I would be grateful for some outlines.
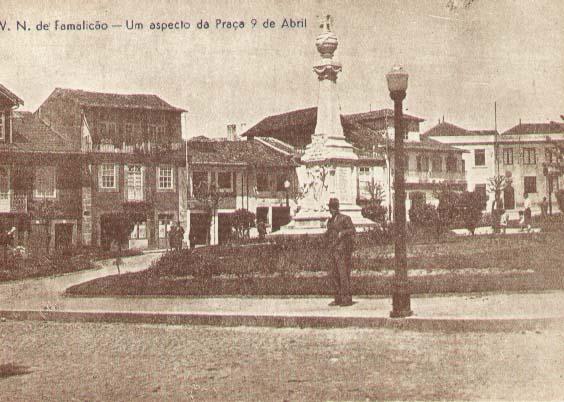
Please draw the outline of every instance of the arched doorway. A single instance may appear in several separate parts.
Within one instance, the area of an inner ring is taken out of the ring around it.
[[[505,209],[514,209],[515,207],[515,198],[513,186],[509,185],[507,186],[506,186],[503,193],[504,205]]]

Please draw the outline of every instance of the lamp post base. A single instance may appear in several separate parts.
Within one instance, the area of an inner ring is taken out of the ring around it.
[[[393,309],[390,313],[390,318],[401,318],[408,317],[413,315],[413,311],[411,310],[410,303],[410,294],[402,292],[396,292],[392,294],[392,305]]]

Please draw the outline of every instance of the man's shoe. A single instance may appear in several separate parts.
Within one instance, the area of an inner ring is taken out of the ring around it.
[[[341,307],[345,307],[354,305],[356,303],[351,300],[351,301],[344,302],[340,304]]]
[[[330,303],[328,305],[332,307],[336,306],[340,306],[341,304],[341,303],[335,300]]]

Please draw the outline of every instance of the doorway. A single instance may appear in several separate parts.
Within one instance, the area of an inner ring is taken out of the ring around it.
[[[279,230],[283,226],[287,225],[290,221],[290,208],[286,207],[272,207],[272,231],[274,232]]]
[[[505,186],[503,198],[504,200],[504,208],[508,210],[514,209],[515,207],[515,198],[514,191],[513,187],[510,185],[506,187]]]
[[[72,246],[73,224],[55,224],[55,251],[63,252],[73,247]]]

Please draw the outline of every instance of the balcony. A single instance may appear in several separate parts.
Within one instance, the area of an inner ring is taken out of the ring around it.
[[[6,193],[0,193],[0,213],[27,213],[27,197],[25,194],[15,193],[11,190]]]
[[[446,172],[418,171],[410,170],[405,172],[405,181],[408,183],[437,183],[447,181],[445,182],[457,183],[466,181],[465,173],[461,172]]]
[[[107,143],[93,144],[90,151],[96,153],[111,153],[132,154],[136,153],[141,154],[153,154],[161,152],[178,151],[182,149],[184,144],[182,143],[177,143],[163,144],[157,143],[146,142],[138,144],[130,145],[126,144],[116,145],[112,143]]]

